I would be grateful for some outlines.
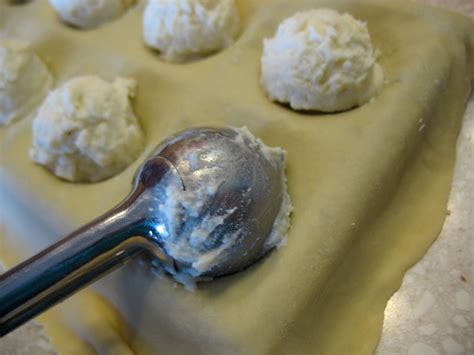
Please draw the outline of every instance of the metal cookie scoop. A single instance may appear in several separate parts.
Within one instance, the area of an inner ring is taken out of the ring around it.
[[[163,237],[169,227],[169,222],[164,221],[159,208],[167,185],[179,183],[181,187],[191,193],[199,183],[203,172],[219,174],[218,178],[223,182],[209,200],[204,205],[208,214],[219,213],[223,208],[233,211],[212,235],[212,245],[217,247],[228,234],[239,230],[239,237],[227,252],[227,256],[205,272],[202,276],[215,277],[237,272],[257,261],[266,251],[265,242],[271,231],[282,201],[282,177],[278,166],[270,163],[249,141],[236,139],[237,133],[234,129],[201,128],[185,131],[163,142],[141,166],[135,176],[132,191],[125,200],[116,207],[40,253],[0,276],[0,337],[7,334],[27,321],[66,298],[93,281],[103,276],[128,260],[144,252],[151,253],[165,269],[172,272],[193,268],[188,263],[170,257],[165,245]],[[186,230],[186,221],[182,227]]]

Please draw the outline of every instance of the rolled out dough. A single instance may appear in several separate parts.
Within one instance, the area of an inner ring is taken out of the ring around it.
[[[142,6],[136,7],[119,20],[92,31],[81,32],[61,25],[44,1],[19,6],[0,7],[0,34],[32,41],[38,54],[47,60],[58,82],[80,74],[96,74],[104,77],[129,76],[139,81],[135,111],[142,119],[149,150],[169,134],[195,125],[245,125],[268,145],[287,149],[289,189],[295,208],[287,246],[270,254],[265,260],[243,272],[202,285],[193,294],[156,275],[145,263],[134,262],[98,282],[94,288],[118,310],[124,321],[90,317],[110,307],[87,302],[81,294],[59,307],[87,341],[102,350],[111,338],[114,345],[140,353],[189,354],[369,354],[375,349],[382,327],[383,310],[389,297],[399,286],[405,270],[417,261],[436,237],[444,221],[455,156],[455,144],[474,68],[474,24],[468,18],[413,3],[389,1],[299,0],[294,1],[242,0],[239,4],[244,29],[236,44],[219,54],[197,62],[179,65],[166,63],[145,48],[140,39]],[[259,62],[263,38],[271,35],[280,21],[294,12],[319,6],[347,12],[367,22],[386,78],[383,90],[372,102],[349,112],[327,115],[301,114],[268,101],[259,84]],[[29,161],[27,152],[31,139],[30,121],[24,120],[0,131],[2,212],[18,238],[8,241],[24,258],[118,203],[127,193],[138,162],[114,178],[98,184],[74,184],[62,182]],[[84,321],[92,326],[76,326]],[[116,328],[118,336],[109,335]]]

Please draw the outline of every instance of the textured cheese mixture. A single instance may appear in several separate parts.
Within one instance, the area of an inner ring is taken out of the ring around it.
[[[28,42],[10,39],[0,39],[0,126],[8,124],[30,114],[40,102],[46,94],[52,82],[52,77],[45,65],[32,50]]]
[[[50,93],[39,109],[33,123],[33,145],[30,151],[30,157],[34,161],[45,166],[57,176],[70,181],[79,182],[93,182],[105,179],[114,175],[121,171],[134,161],[142,151],[144,146],[144,137],[137,119],[130,104],[130,97],[134,97],[135,89],[135,80],[119,78],[110,83],[96,76],[85,76],[72,79]]]
[[[51,5],[59,15],[63,21],[79,28],[90,28],[97,27],[105,23],[115,19],[121,16],[134,4],[136,0],[49,0]]]
[[[261,82],[269,98],[282,103],[288,103],[293,109],[312,110],[330,112],[346,110],[365,103],[380,90],[383,79],[382,69],[377,63],[366,23],[357,20],[348,14],[341,14],[329,9],[316,9],[303,12],[299,12],[283,21],[278,27],[275,37],[264,40],[263,54],[261,60]]]
[[[238,229],[224,235],[217,230],[223,226],[226,220],[238,207],[234,207],[221,211],[209,211],[207,203],[215,198],[223,181],[224,174],[218,170],[224,169],[217,163],[199,170],[191,169],[193,175],[199,173],[199,180],[182,175],[181,177],[186,183],[187,189],[183,190],[181,182],[173,179],[173,183],[168,184],[163,194],[164,198],[159,204],[156,211],[161,220],[166,221],[164,231],[161,235],[164,248],[168,254],[176,260],[191,266],[185,272],[194,277],[212,269],[217,264],[224,263],[228,258],[232,258],[233,247],[240,242],[239,238],[244,232],[245,225],[240,225]],[[268,250],[285,242],[290,222],[290,215],[292,208],[291,200],[287,190],[285,172],[285,158],[286,152],[279,148],[270,148],[254,136],[245,128],[232,128],[239,134],[233,139],[243,151],[251,150],[255,155],[261,157],[277,168],[280,174],[282,183],[282,198],[280,210],[274,221],[271,233],[267,236],[255,236],[256,240],[261,237],[266,238],[265,249]],[[187,163],[190,167],[201,166],[200,155],[196,153],[189,156]]]
[[[235,6],[234,0],[149,0],[143,18],[143,33],[146,44],[159,51],[165,60],[179,62],[201,57],[229,46],[235,39],[239,30],[239,15]]]

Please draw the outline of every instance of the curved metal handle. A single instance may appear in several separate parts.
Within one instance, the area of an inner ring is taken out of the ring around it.
[[[60,241],[0,276],[0,337],[5,335],[100,277],[116,268],[132,257],[146,250],[151,251],[162,263],[169,264],[170,260],[159,247],[159,236],[156,226],[158,222],[146,217],[146,205],[140,197],[161,180],[169,168],[169,163],[160,159],[152,159],[144,163],[136,179],[134,190],[119,206],[79,229]]]
[[[134,237],[145,234],[141,222],[128,225],[119,214],[104,216],[91,223],[0,276],[0,336],[4,336],[37,315],[56,304],[104,274],[111,271],[132,256],[142,250],[141,243],[142,237]]]

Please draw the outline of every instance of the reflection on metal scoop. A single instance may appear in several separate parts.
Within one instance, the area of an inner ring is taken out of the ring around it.
[[[233,211],[212,235],[214,246],[218,247],[229,233],[239,231],[238,238],[227,250],[227,257],[220,260],[201,275],[208,277],[216,277],[236,272],[250,265],[263,256],[266,251],[265,242],[271,231],[282,201],[282,178],[279,166],[272,164],[248,141],[242,140],[239,145],[236,130],[203,128],[185,131],[163,142],[139,169],[135,177],[132,191],[125,200],[112,210],[74,232],[69,236],[0,276],[0,336],[5,335],[19,326],[130,259],[146,251],[152,254],[165,270],[175,272],[176,268],[186,270],[194,268],[185,261],[173,259],[168,252],[162,235],[171,222],[165,221],[159,207],[168,184],[178,184],[190,194],[198,186],[203,172],[219,174],[219,179],[223,182],[205,204],[206,213],[210,215],[217,214],[224,209]]]

